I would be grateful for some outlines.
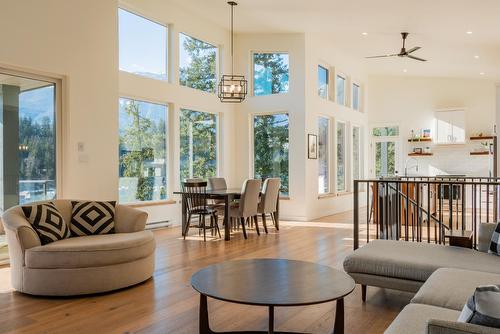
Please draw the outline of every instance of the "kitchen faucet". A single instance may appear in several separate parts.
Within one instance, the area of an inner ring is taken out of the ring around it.
[[[418,174],[419,168],[418,160],[416,158],[412,157],[411,157],[407,159],[405,163],[405,169],[404,167],[405,173],[405,177],[408,176],[408,163],[412,160],[416,161],[415,162],[415,165],[410,168],[415,168],[415,170]]]

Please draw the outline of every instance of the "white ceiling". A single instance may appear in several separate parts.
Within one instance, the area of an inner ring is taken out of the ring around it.
[[[235,9],[235,32],[281,33],[290,32],[325,32],[329,38],[325,43],[333,43],[349,56],[359,58],[366,70],[371,74],[397,75],[439,76],[486,78],[500,80],[500,0],[302,0],[238,0],[239,5]],[[229,7],[224,0],[172,0],[180,6],[220,25],[229,27]],[[407,48],[419,45],[423,48],[414,54],[430,61],[423,63],[407,59],[396,58],[364,60],[363,56],[393,53],[397,53],[401,46],[400,31],[411,32],[407,42]],[[362,32],[369,33],[363,37]]]

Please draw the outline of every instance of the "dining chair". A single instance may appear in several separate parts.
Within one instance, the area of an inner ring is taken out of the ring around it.
[[[245,223],[250,221],[252,219],[256,219],[258,212],[257,210],[258,206],[259,196],[261,184],[261,180],[255,179],[247,179],[244,183],[242,187],[241,196],[239,202],[232,205],[230,209],[230,218],[233,219],[239,220],[242,227],[244,238],[247,239],[247,235],[246,230]],[[256,230],[258,235],[260,235],[260,233],[257,220],[255,223]]]
[[[227,186],[225,178],[219,177],[210,177],[212,178],[208,178],[208,188],[212,190],[226,190],[227,188]]]
[[[207,181],[202,181],[200,182],[184,182],[183,185],[184,194],[186,203],[187,203],[188,217],[184,233],[184,239],[185,239],[190,227],[195,227],[203,231],[204,242],[206,239],[206,230],[209,229],[212,231],[212,236],[215,229],[219,236],[219,239],[221,236],[216,215],[216,210],[207,205],[207,196],[206,192],[207,188]],[[191,225],[191,219],[193,215],[198,215],[198,225]],[[206,216],[210,216],[210,225],[206,226]]]
[[[277,231],[279,229],[279,225],[276,221],[277,204],[281,183],[280,178],[267,178],[264,182],[261,193],[260,200],[258,207],[258,212],[261,216],[264,229],[266,234],[268,233],[266,221],[266,215],[269,214]]]

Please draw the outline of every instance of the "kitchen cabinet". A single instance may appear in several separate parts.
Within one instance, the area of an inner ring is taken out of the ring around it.
[[[461,109],[456,110],[448,110],[436,111],[435,115],[436,121],[436,144],[465,144],[465,111]]]

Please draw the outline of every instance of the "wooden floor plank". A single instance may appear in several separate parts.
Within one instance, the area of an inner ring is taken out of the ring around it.
[[[24,295],[13,291],[9,286],[9,268],[0,268],[0,333],[69,333],[73,334],[126,333],[196,333],[198,326],[198,310],[199,296],[190,286],[190,277],[196,271],[208,265],[228,260],[248,258],[282,258],[311,261],[341,269],[343,260],[352,248],[352,213],[343,213],[307,223],[282,222],[279,233],[271,228],[268,235],[262,234],[259,238],[252,229],[247,240],[243,239],[241,232],[235,232],[230,242],[210,240],[205,243],[197,235],[196,231],[191,231],[192,236],[184,241],[180,236],[180,227],[161,229],[154,232],[157,243],[156,269],[153,279],[137,286],[112,293],[75,298],[43,298]],[[355,291],[345,299],[346,333],[382,333],[402,308],[412,298],[411,294],[369,287],[367,303],[362,304],[360,287],[356,287]],[[267,308],[230,304],[209,299],[209,309],[211,325],[217,331],[238,330],[267,330]],[[335,303],[304,307],[276,308],[276,330],[303,331],[318,333],[331,333],[334,317]]]

